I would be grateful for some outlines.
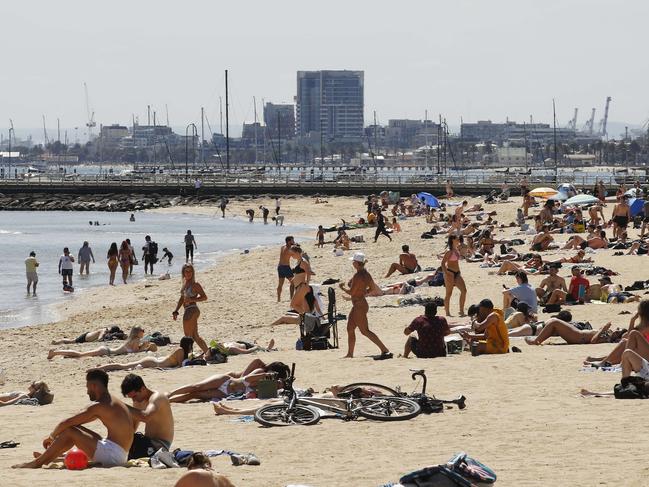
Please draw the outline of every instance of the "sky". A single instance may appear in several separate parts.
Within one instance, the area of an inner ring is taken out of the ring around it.
[[[219,96],[225,97],[224,70],[229,69],[231,134],[237,135],[243,122],[254,120],[254,95],[260,119],[263,101],[292,102],[296,92],[296,70],[344,69],[365,70],[365,119],[370,124],[375,110],[380,124],[394,118],[423,118],[427,109],[430,118],[445,117],[452,127],[461,122],[523,120],[552,122],[552,99],[556,99],[558,124],[567,125],[576,106],[580,111],[578,126],[583,126],[593,107],[597,108],[596,122],[602,117],[606,96],[612,96],[610,120],[641,125],[649,118],[649,65],[646,61],[646,20],[649,16],[649,2],[642,0],[415,0],[239,1],[113,0],[109,2],[32,0],[25,2],[5,0],[1,13],[0,130],[12,119],[18,135],[28,130],[42,139],[42,115],[46,117],[49,136],[56,132],[57,117],[70,138],[84,137],[87,118],[83,84],[88,84],[90,104],[98,124],[130,124],[134,114],[142,124],[147,122],[147,104],[157,113],[157,121],[166,122],[167,108],[171,126],[180,127],[199,122],[201,105],[214,132],[219,129]]]

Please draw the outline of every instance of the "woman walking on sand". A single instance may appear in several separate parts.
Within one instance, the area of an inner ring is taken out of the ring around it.
[[[444,303],[445,311],[446,316],[451,316],[450,311],[450,300],[454,288],[457,287],[460,291],[460,316],[465,316],[464,310],[467,291],[466,286],[460,271],[459,264],[459,260],[461,255],[459,250],[460,246],[460,238],[456,235],[449,235],[448,240],[448,249],[444,255],[441,264],[444,275],[444,281],[446,292]]]
[[[114,285],[115,276],[118,263],[118,257],[119,253],[116,242],[113,242],[110,247],[107,253],[107,257],[108,261],[107,263],[110,273],[109,284]]]
[[[131,259],[132,257],[131,250],[127,242],[124,240],[121,244],[118,254],[118,258],[122,271],[122,275],[123,283],[127,285],[127,278],[129,275],[129,271],[131,264]]]
[[[369,292],[377,287],[372,277],[365,268],[366,259],[364,253],[358,252],[350,259],[356,272],[348,284],[347,290],[342,282],[339,285],[340,289],[351,297],[352,304],[352,308],[349,314],[347,327],[348,341],[348,350],[347,355],[343,358],[353,358],[356,339],[355,333],[355,329],[358,328],[362,334],[368,338],[380,348],[381,354],[373,358],[376,360],[392,359],[393,355],[387,348],[376,334],[369,330],[367,315],[369,307],[366,298]]]
[[[201,285],[195,281],[195,271],[192,264],[185,264],[182,268],[182,274],[183,284],[181,288],[181,295],[178,301],[176,309],[172,312],[173,320],[177,319],[181,305],[184,307],[183,320],[183,328],[185,336],[193,338],[194,342],[200,347],[203,352],[207,352],[208,348],[206,342],[198,335],[198,320],[200,315],[200,311],[197,305],[198,302],[206,301],[207,297]]]

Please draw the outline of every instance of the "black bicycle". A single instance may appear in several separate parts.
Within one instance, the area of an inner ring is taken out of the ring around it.
[[[286,379],[284,388],[285,402],[281,404],[269,404],[258,409],[255,413],[255,421],[267,427],[297,425],[311,425],[317,423],[320,419],[322,410],[333,414],[345,420],[352,420],[362,417],[379,421],[398,421],[407,420],[415,417],[422,411],[419,403],[411,399],[396,394],[374,394],[370,391],[359,393],[358,389],[353,388],[348,391],[339,391],[336,398],[327,398],[300,397],[293,388],[295,364],[292,364],[290,377]]]

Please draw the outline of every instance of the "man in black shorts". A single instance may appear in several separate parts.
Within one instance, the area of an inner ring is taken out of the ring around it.
[[[631,219],[631,215],[630,208],[628,201],[629,195],[624,194],[620,202],[615,206],[613,210],[612,219],[614,223],[613,236],[614,238],[618,238],[627,228],[628,224]]]
[[[128,459],[151,457],[161,448],[169,452],[174,436],[174,420],[169,400],[166,393],[151,390],[146,387],[142,378],[134,374],[128,374],[121,383],[121,390],[123,395],[132,399],[133,407],[127,405],[134,422],[134,430],[137,430],[139,422],[145,422],[145,433],[135,432],[132,445],[128,453]]]
[[[436,316],[437,310],[436,304],[428,302],[425,306],[425,311],[424,315],[415,318],[409,326],[405,328],[404,334],[409,335],[416,331],[418,337],[409,336],[405,344],[403,357],[408,358],[411,351],[419,358],[427,358],[442,357],[446,356],[446,346],[444,337],[451,333],[446,319],[443,317]]]

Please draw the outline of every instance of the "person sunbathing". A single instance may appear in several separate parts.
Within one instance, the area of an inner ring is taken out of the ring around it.
[[[606,237],[606,233],[602,230],[599,235],[587,240],[582,237],[578,235],[574,235],[570,237],[568,241],[562,249],[574,249],[576,250],[580,248],[583,249],[590,248],[595,250],[599,249],[608,248],[609,243]]]
[[[314,294],[313,288],[306,283],[306,273],[304,272],[295,275],[292,281],[294,288],[294,293],[290,302],[291,309],[286,313],[271,324],[272,327],[281,324],[298,324],[300,321],[300,317],[306,313],[315,313],[320,317],[322,314],[318,302]]]
[[[646,239],[642,238],[641,240],[634,241],[631,245],[626,255],[645,255],[649,253],[649,246]],[[643,227],[645,224],[643,222]]]
[[[520,301],[518,304],[515,312],[510,315],[505,321],[505,324],[509,330],[520,327],[525,324],[536,322],[536,315],[532,313],[529,305],[525,302]]]
[[[201,452],[196,452],[192,454],[186,469],[189,471],[179,478],[174,487],[235,487],[227,477],[213,473],[212,467],[210,459]]]
[[[521,271],[530,273],[534,273],[539,272],[543,265],[543,261],[540,254],[535,254],[528,261],[521,265],[511,261],[512,260],[507,260],[502,263],[497,273],[499,275],[504,275],[508,273],[515,273]]]
[[[558,336],[564,339],[570,345],[585,344],[610,343],[615,340],[619,341],[621,338],[619,331],[613,332],[609,332],[611,325],[610,321],[598,330],[588,329],[581,329],[574,324],[557,318],[551,318],[545,322],[544,326],[535,338],[527,337],[525,339],[526,343],[530,345],[540,345],[549,338],[553,336]]]
[[[550,246],[554,239],[550,233],[550,225],[544,224],[541,229],[541,232],[535,235],[532,241],[531,246],[531,250],[537,252],[548,250]]]
[[[65,338],[52,340],[51,344],[54,345],[81,343],[86,343],[98,341],[117,340],[115,339],[124,340],[128,338],[118,326],[116,326],[102,328],[94,331],[84,333],[74,339]]]
[[[24,399],[36,399],[40,405],[52,404],[54,396],[50,391],[49,388],[45,382],[40,381],[38,382],[32,382],[29,386],[26,392],[18,392],[0,393],[0,407],[7,406],[15,404]]]
[[[121,355],[132,353],[151,351],[157,351],[157,346],[151,342],[141,342],[144,335],[144,329],[139,326],[134,326],[131,330],[127,341],[119,347],[112,349],[106,346],[84,352],[72,350],[49,350],[47,358],[50,360],[57,356],[61,356],[65,358],[76,358]]]
[[[276,362],[266,365],[259,361],[254,361],[240,373],[231,372],[224,374],[213,375],[197,383],[189,384],[176,389],[169,393],[171,402],[186,402],[190,400],[210,400],[216,398],[222,399],[230,395],[242,393],[247,396],[256,397],[255,389],[261,379],[277,379],[281,384],[289,375],[289,368],[281,362]]]
[[[623,290],[622,286],[618,284],[613,284],[609,276],[604,276],[598,279],[601,285],[602,301],[606,296],[606,302],[610,304],[639,302],[641,298],[639,296]]]
[[[412,274],[419,271],[420,267],[415,254],[411,253],[408,245],[402,245],[402,252],[399,256],[399,263],[392,263],[387,273],[384,277],[387,278],[391,276],[394,272],[398,271],[402,274]]]
[[[579,249],[575,255],[571,257],[564,257],[557,260],[551,261],[546,261],[546,264],[553,265],[567,263],[577,264],[578,263],[590,263],[594,261],[590,258],[585,258],[585,252],[583,249]]]
[[[265,351],[269,352],[273,350],[275,343],[274,339],[271,339],[266,347],[264,348],[255,343],[251,343],[244,341],[222,342],[215,342],[214,344],[210,343],[210,349],[215,349],[219,352],[226,356],[248,354],[254,353],[260,351]],[[210,350],[205,355],[205,359],[209,359]]]
[[[146,357],[134,362],[126,363],[122,364],[114,363],[98,366],[97,369],[102,370],[106,372],[124,370],[129,370],[137,368],[174,368],[181,367],[184,361],[189,358],[193,348],[194,340],[190,337],[183,337],[180,342],[180,346],[170,354],[165,357]]]

